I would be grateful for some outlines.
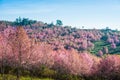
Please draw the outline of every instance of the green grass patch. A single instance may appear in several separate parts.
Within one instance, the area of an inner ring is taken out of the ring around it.
[[[117,45],[117,48],[113,49],[111,48],[111,44],[110,44],[105,41],[102,40],[94,42],[93,41],[94,45],[94,50],[93,48],[90,52],[93,54],[97,54],[99,50],[102,50],[104,46],[105,47],[108,47],[108,53],[111,54],[120,54],[120,45]]]
[[[101,51],[103,48],[103,47],[107,46],[108,48],[109,44],[108,44],[104,41],[101,40],[101,41],[92,42],[94,43],[94,50],[93,48],[90,52],[94,54],[97,54],[100,49]]]
[[[40,78],[27,76],[22,76],[21,75],[20,80],[53,80],[55,79],[45,78]],[[4,73],[4,78],[0,73],[0,80],[16,80],[17,77],[15,75],[5,74]]]

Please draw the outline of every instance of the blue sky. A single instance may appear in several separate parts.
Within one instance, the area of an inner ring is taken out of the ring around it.
[[[28,18],[37,20],[49,23],[54,22],[58,19],[62,20],[64,25],[70,25],[74,27],[76,26],[76,27],[80,28],[83,26],[85,26],[85,28],[104,28],[108,26],[113,29],[119,29],[120,31],[120,0],[0,0],[0,20],[9,20],[14,21],[15,19],[16,18],[20,16],[22,17],[26,17]]]

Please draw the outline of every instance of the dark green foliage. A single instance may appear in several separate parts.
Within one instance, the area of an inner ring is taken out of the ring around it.
[[[23,26],[30,25],[36,23],[36,20],[30,20],[27,18],[23,18],[19,17],[18,19],[17,17],[13,24],[17,26]]]
[[[63,24],[61,20],[56,20],[56,25],[58,26],[62,26]]]
[[[102,36],[101,40],[106,41],[107,41],[108,37],[109,36],[105,35],[103,36]]]
[[[54,26],[53,22],[52,21],[49,25],[48,23],[48,28],[50,28]]]

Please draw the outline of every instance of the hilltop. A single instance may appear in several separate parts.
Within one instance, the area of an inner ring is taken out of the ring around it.
[[[50,24],[39,21],[34,20],[30,20],[27,18],[22,18],[24,19],[18,18],[17,17],[16,21],[12,22],[8,21],[0,21],[0,31],[2,31],[8,27],[14,27],[21,26],[25,29],[27,34],[28,34],[29,38],[34,38],[39,42],[44,42],[50,45],[53,49],[54,50],[62,49],[63,48],[67,50],[73,49],[79,52],[83,52],[86,51],[96,55],[99,55],[100,53],[107,54],[119,54],[120,50],[120,31],[116,30],[112,30],[107,27],[104,29],[83,29],[85,28],[80,29],[76,28],[72,28],[71,26],[62,26],[62,24],[63,24],[61,20],[57,20],[56,23],[57,24],[50,23]]]

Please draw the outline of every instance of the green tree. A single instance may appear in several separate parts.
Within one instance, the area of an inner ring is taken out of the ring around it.
[[[56,25],[58,26],[62,26],[63,24],[61,20],[56,20]]]
[[[18,17],[20,18],[16,18],[15,22],[14,20],[14,25],[20,26],[24,26],[33,24],[37,22],[36,20],[29,20],[29,18],[24,18]]]
[[[20,16],[18,19],[17,17],[14,23],[15,25],[19,25],[20,27],[22,20]]]

